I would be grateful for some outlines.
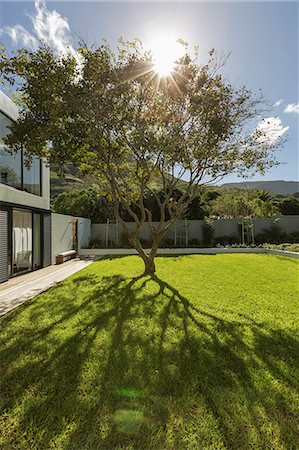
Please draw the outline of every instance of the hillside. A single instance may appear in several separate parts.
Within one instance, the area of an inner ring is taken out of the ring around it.
[[[224,188],[227,189],[256,189],[269,191],[276,195],[292,195],[297,192],[299,192],[299,182],[291,181],[276,180],[274,181],[250,181],[231,183],[225,183],[219,186],[210,187],[210,190],[216,190]],[[58,194],[72,190],[80,190],[90,187],[90,181],[86,181],[80,177],[76,168],[70,164],[65,164],[65,175],[62,177],[59,176],[56,168],[51,166],[51,200],[53,200]],[[161,185],[161,181],[158,177],[152,181],[152,188],[159,190]],[[186,183],[183,179],[178,182],[178,189],[183,190]]]
[[[58,176],[58,172],[56,167],[51,166],[50,179],[50,196],[52,201],[57,195],[63,192],[67,192],[71,190],[81,190],[90,187],[90,183],[85,182],[78,174],[77,169],[73,165],[69,164],[65,164],[64,169],[66,173],[62,176]]]
[[[221,185],[220,187],[228,188],[243,189],[256,189],[269,191],[277,195],[291,195],[299,191],[299,181],[290,181],[276,180],[274,181],[250,181],[231,183],[226,183]]]
[[[90,180],[88,181],[81,177],[77,169],[71,164],[67,163],[64,167],[64,172],[65,172],[63,176],[59,176],[58,171],[56,167],[51,167],[51,179],[50,183],[51,189],[51,201],[58,195],[63,192],[67,192],[73,190],[80,190],[85,189],[91,187]],[[152,188],[157,190],[162,189],[162,182],[158,176],[152,180],[151,185]],[[179,180],[176,187],[180,190],[183,190],[187,183],[183,180]]]

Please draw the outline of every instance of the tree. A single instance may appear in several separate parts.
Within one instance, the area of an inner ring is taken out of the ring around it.
[[[219,196],[213,201],[211,203],[211,214],[219,217],[228,218],[237,218],[241,219],[242,231],[242,243],[245,244],[245,234],[247,235],[247,239],[250,235],[252,243],[254,243],[254,231],[252,221],[253,218],[258,217],[271,217],[279,214],[278,209],[272,204],[272,195],[264,192],[251,190],[239,190],[236,192],[228,191]]]
[[[83,189],[81,190],[71,190],[67,192],[62,192],[56,196],[52,203],[52,211],[56,213],[66,214],[76,216],[86,217],[91,219],[93,217],[95,210],[98,206],[98,197],[93,189]]]
[[[18,121],[11,126],[6,142],[14,152],[22,148],[29,161],[33,154],[37,154],[55,164],[61,165],[66,160],[74,163],[82,172],[98,182],[105,191],[108,199],[113,202],[115,217],[121,223],[131,245],[135,248],[145,264],[145,274],[155,273],[154,259],[162,239],[197,195],[199,186],[216,181],[228,174],[250,175],[256,171],[263,173],[277,162],[273,154],[276,143],[268,137],[266,127],[258,126],[252,129],[252,121],[264,113],[264,102],[244,87],[236,88],[222,77],[219,70],[222,64],[212,49],[206,64],[200,64],[197,51],[191,52],[187,44],[181,41],[186,53],[178,62],[171,76],[161,78],[155,73],[151,53],[144,50],[140,41],[131,43],[122,42],[117,54],[113,53],[107,43],[92,49],[82,46],[78,49],[80,64],[71,54],[57,55],[50,49],[42,45],[35,51],[21,50],[9,57],[3,53],[0,59],[0,71],[4,81],[14,84],[19,94],[20,116]],[[149,192],[155,197],[160,213],[158,227],[153,227],[151,210],[144,203],[145,194]],[[141,229],[146,224],[150,228],[153,246],[147,255],[140,242]],[[129,230],[121,212],[121,204],[137,226],[133,232]],[[158,176],[161,180],[162,198],[151,186],[151,179]],[[185,180],[184,190],[179,196],[174,195],[181,179]]]
[[[277,205],[277,206],[279,210],[282,215],[298,215],[299,213],[299,200],[293,196],[288,196],[278,200]]]

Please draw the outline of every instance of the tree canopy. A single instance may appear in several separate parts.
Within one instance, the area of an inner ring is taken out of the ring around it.
[[[271,217],[279,214],[279,211],[269,198],[263,198],[264,194],[253,190],[244,190],[237,193],[228,191],[219,196],[211,202],[211,214],[223,218],[233,218],[250,219],[258,217]]]
[[[42,45],[35,51],[21,49],[9,58],[3,51],[0,61],[0,73],[4,81],[14,85],[19,94],[20,118],[11,127],[11,132],[5,140],[13,152],[22,148],[30,164],[30,157],[37,154],[55,164],[61,165],[66,160],[71,161],[92,180],[96,181],[113,205],[116,219],[121,222],[132,246],[136,248],[145,263],[145,273],[155,272],[154,259],[161,240],[198,194],[198,186],[216,181],[227,174],[234,173],[244,176],[257,172],[262,173],[277,163],[273,152],[277,142],[270,139],[265,128],[260,126],[253,127],[253,119],[261,120],[265,105],[261,97],[253,95],[246,87],[234,87],[220,73],[221,64],[214,51],[210,51],[207,62],[201,64],[198,52],[192,52],[186,43],[181,42],[185,49],[185,55],[177,61],[175,68],[170,76],[162,78],[155,72],[151,52],[145,51],[139,40],[131,43],[122,42],[115,55],[106,42],[95,49],[82,46],[78,49],[79,60],[70,54],[57,55],[50,49]],[[160,213],[158,227],[152,225],[152,211],[144,204],[145,192],[150,192],[158,204]],[[146,223],[149,227],[152,235],[152,248],[149,254],[144,251],[140,242],[141,229]],[[133,232],[129,230],[122,215],[121,204],[137,226]],[[151,179],[158,175],[162,180],[162,197],[151,187]],[[176,196],[177,184],[182,179],[186,180],[184,192]]]

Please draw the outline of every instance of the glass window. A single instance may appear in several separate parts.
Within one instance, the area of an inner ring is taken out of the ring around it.
[[[16,188],[21,189],[22,185],[21,180],[21,153],[13,154],[13,155],[8,153],[5,148],[0,146],[0,183],[12,186]]]
[[[4,145],[3,138],[7,136],[8,135],[10,131],[9,128],[7,128],[12,122],[12,120],[10,119],[2,113],[0,111],[0,146],[2,146]]]
[[[40,160],[37,156],[32,159],[31,165],[29,169],[24,166],[23,169],[23,190],[30,193],[37,195],[41,195],[41,181],[40,164]]]
[[[9,132],[8,126],[13,121],[0,112],[0,183],[12,186],[18,189],[22,189],[27,192],[37,195],[42,195],[41,190],[41,169],[40,158],[36,157],[33,157],[31,165],[29,169],[23,164],[23,176],[22,173],[22,157],[21,152],[10,154],[4,144],[3,139]]]
[[[3,139],[9,132],[7,126],[11,124],[11,120],[2,113],[0,111],[0,183],[6,184],[20,189],[22,184],[21,181],[21,153],[19,152],[16,154],[10,154],[5,148],[4,144]]]

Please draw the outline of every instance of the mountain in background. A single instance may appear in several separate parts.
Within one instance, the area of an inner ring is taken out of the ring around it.
[[[50,193],[51,201],[53,201],[56,196],[64,192],[75,190],[79,190],[87,189],[91,187],[90,182],[80,175],[79,172],[74,165],[70,163],[66,163],[64,166],[64,175],[59,175],[58,167],[51,165],[50,171]]]
[[[73,190],[81,190],[90,188],[92,184],[89,177],[89,179],[82,177],[76,167],[70,163],[66,163],[64,166],[64,173],[61,177],[58,172],[58,168],[54,166],[51,166],[50,177],[50,183],[51,201],[53,201],[57,195],[66,192]],[[162,189],[162,181],[158,176],[151,181],[151,187],[158,190]],[[187,184],[184,180],[179,180],[177,184],[177,189],[184,190]]]
[[[245,189],[256,189],[269,191],[274,194],[279,195],[292,195],[297,192],[299,192],[299,181],[291,181],[276,180],[272,181],[250,181],[230,183],[226,183],[219,186],[224,188]]]
[[[51,200],[53,200],[58,194],[72,190],[80,190],[90,188],[91,186],[90,180],[87,180],[81,177],[77,169],[72,164],[68,163],[64,165],[64,174],[61,178],[58,174],[57,167],[51,167]],[[295,181],[290,181],[276,180],[274,181],[249,181],[230,183],[226,183],[219,186],[210,187],[213,191],[215,189],[217,190],[222,188],[239,189],[256,189],[268,191],[274,194],[283,196],[288,195],[292,195],[299,192],[299,182]],[[157,189],[162,188],[161,180],[158,177],[152,181],[152,187]],[[180,180],[177,187],[183,190],[186,183],[184,180]]]

